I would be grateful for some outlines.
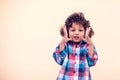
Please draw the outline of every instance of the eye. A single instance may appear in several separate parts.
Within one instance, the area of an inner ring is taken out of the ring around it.
[[[76,31],[74,30],[76,29],[71,29],[72,32]]]
[[[84,30],[81,29],[78,31],[82,32]]]

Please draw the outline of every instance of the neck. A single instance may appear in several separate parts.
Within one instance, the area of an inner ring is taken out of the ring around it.
[[[78,44],[81,42],[72,42],[77,45]]]

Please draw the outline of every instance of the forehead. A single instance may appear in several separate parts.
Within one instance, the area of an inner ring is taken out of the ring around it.
[[[72,23],[71,29],[72,28],[85,28],[81,25],[83,24],[76,23]]]

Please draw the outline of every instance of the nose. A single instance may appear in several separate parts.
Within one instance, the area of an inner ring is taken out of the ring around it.
[[[76,29],[75,34],[79,34],[79,31],[77,30]]]

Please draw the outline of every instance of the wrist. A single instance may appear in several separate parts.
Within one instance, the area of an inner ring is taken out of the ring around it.
[[[92,46],[90,47],[94,46],[93,43],[89,43],[88,46]]]
[[[60,43],[62,44],[66,44],[66,40],[63,38]]]
[[[65,47],[65,43],[64,42],[60,42],[60,46],[59,44],[60,48],[59,46],[60,53]]]

